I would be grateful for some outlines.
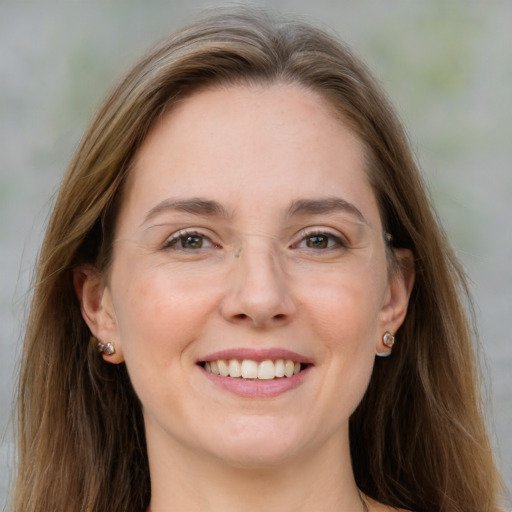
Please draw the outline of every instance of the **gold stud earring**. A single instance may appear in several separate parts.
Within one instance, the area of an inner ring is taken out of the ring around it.
[[[392,348],[395,342],[395,336],[388,331],[382,336],[382,341],[385,346],[390,349],[389,351],[381,352],[377,351],[376,354],[379,357],[388,357],[390,356],[392,352]]]
[[[104,343],[101,342],[94,337],[91,337],[91,342],[96,348],[99,352],[105,355],[112,355],[116,352],[114,344],[110,342]]]
[[[395,340],[395,336],[388,331],[383,335],[383,344],[389,348],[391,348],[394,346]]]
[[[98,342],[98,350],[104,354],[105,355],[110,355],[115,354],[115,347],[113,343],[109,342],[105,344]]]

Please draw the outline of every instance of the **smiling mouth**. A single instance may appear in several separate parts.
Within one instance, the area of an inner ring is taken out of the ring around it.
[[[285,378],[290,378],[304,370],[310,365],[305,363],[295,362],[289,359],[266,360],[258,361],[247,359],[240,360],[236,359],[225,360],[220,358],[219,360],[205,361],[198,363],[206,372],[221,376],[245,380],[271,380]]]

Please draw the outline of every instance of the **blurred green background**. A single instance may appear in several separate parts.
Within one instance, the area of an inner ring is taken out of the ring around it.
[[[512,1],[445,0],[441,1],[383,0],[278,0],[253,2],[307,18],[336,31],[369,64],[384,85],[407,128],[412,145],[431,191],[432,200],[458,253],[471,278],[485,354],[481,360],[488,379],[488,418],[506,483],[512,482],[512,338],[510,326],[512,315],[512,123]],[[0,354],[0,504],[5,503],[14,457],[11,414],[18,355],[32,269],[52,201],[59,182],[86,125],[105,93],[136,58],[157,41],[208,7],[215,7],[219,2],[196,0],[154,1],[108,0],[31,2],[0,0]]]

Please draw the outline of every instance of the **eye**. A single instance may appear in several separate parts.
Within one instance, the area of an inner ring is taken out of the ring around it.
[[[341,240],[341,238],[331,233],[325,232],[315,232],[306,234],[300,241],[295,244],[293,244],[292,248],[306,248],[316,250],[323,250],[337,248],[342,248],[347,245]]]
[[[198,232],[181,231],[170,237],[165,243],[164,248],[188,250],[192,251],[202,249],[215,247],[219,247],[218,245],[213,243],[207,236]]]

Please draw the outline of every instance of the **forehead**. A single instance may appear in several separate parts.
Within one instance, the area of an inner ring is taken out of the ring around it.
[[[340,195],[346,200],[361,204],[362,209],[376,208],[375,201],[365,170],[364,148],[357,136],[342,122],[332,105],[318,94],[295,85],[278,84],[274,85],[216,87],[195,93],[178,103],[155,124],[137,153],[128,184],[125,200],[147,210],[166,197],[208,197],[229,206],[243,199],[255,198],[257,202],[288,205],[295,200]]]

